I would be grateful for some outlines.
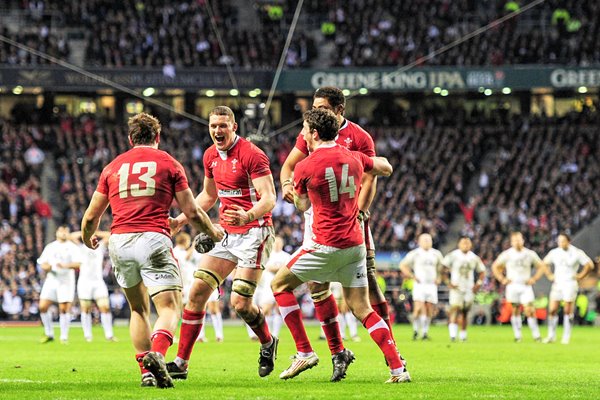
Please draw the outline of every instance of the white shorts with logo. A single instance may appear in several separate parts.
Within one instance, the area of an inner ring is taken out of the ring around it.
[[[292,260],[287,264],[288,269],[302,281],[315,281],[320,283],[329,282],[340,282],[343,287],[368,287],[366,272],[366,250],[364,244],[342,249],[313,243],[307,247],[303,246],[292,255]]]
[[[528,304],[533,303],[535,298],[532,286],[520,283],[509,283],[506,287],[506,300],[511,303],[516,304]]]
[[[578,285],[577,281],[568,281],[566,282],[554,282],[552,285],[549,297],[551,301],[558,301],[573,302],[576,300],[578,292]]]
[[[77,295],[80,300],[96,300],[104,298],[108,298],[109,295],[107,287],[104,281],[94,280],[83,280],[80,278],[77,283]]]
[[[50,300],[57,303],[69,303],[73,302],[75,295],[75,282],[73,281],[57,280],[59,279],[50,278],[45,281],[42,287],[40,295],[40,299],[45,299]]]
[[[413,301],[427,302],[433,304],[438,304],[438,291],[436,283],[427,284],[429,283],[419,283],[415,282],[413,288],[413,294],[412,292]]]
[[[450,306],[453,306],[463,308],[468,308],[472,306],[474,299],[474,294],[472,290],[450,289],[449,294],[449,302]]]
[[[165,290],[182,290],[182,280],[178,264],[172,252],[172,243],[170,238],[160,233],[152,232],[144,232],[142,233],[112,234],[109,240],[109,253],[116,279],[120,286],[124,288],[130,288],[142,281],[147,288],[150,296]]]
[[[211,256],[231,261],[241,268],[264,269],[270,255],[274,239],[274,230],[272,226],[260,227],[251,228],[248,232],[240,234],[229,234],[220,242],[216,243],[215,248],[206,254]]]

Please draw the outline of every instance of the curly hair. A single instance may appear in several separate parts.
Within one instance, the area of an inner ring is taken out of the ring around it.
[[[332,111],[325,109],[310,109],[303,114],[303,118],[307,123],[311,132],[316,129],[319,134],[319,138],[323,141],[327,141],[334,140],[338,134],[339,126],[339,122],[336,116]]]
[[[153,145],[157,137],[160,135],[161,127],[160,123],[158,119],[146,113],[140,113],[128,119],[128,125],[129,129],[128,132],[132,145]]]

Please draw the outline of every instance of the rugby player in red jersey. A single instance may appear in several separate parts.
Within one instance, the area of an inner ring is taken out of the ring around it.
[[[117,157],[103,169],[97,188],[83,217],[81,227],[83,244],[94,250],[100,242],[95,234],[102,216],[110,204],[113,218],[109,243],[109,252],[117,281],[123,287],[131,309],[130,332],[133,345],[137,352],[136,357],[142,372],[142,386],[172,387],[173,383],[167,371],[164,356],[170,345],[181,314],[181,295],[182,281],[177,261],[173,256],[168,215],[173,199],[176,198],[180,208],[195,228],[208,234],[215,241],[223,239],[224,233],[220,228],[212,224],[207,214],[196,206],[183,167],[169,154],[158,149],[161,127],[157,119],[143,112],[129,119],[128,137],[133,148]],[[158,318],[151,332],[148,294],[152,300],[158,312]]]
[[[294,339],[298,352],[289,368],[280,374],[280,378],[289,379],[318,364],[318,358],[311,346],[304,328],[298,303],[292,291],[301,284],[308,281],[325,282],[340,282],[343,287],[344,298],[355,316],[361,321],[383,353],[390,368],[391,376],[386,383],[410,382],[410,376],[397,350],[388,326],[369,304],[368,297],[366,263],[366,249],[361,225],[357,217],[359,213],[358,202],[363,173],[389,176],[393,169],[385,158],[367,156],[359,152],[353,152],[335,142],[339,127],[338,120],[332,111],[315,108],[304,113],[303,134],[311,154],[297,164],[294,170],[294,204],[301,212],[313,207],[312,241],[302,246],[293,256],[287,267],[279,270],[271,285],[281,313]],[[350,363],[354,358],[353,353],[344,348],[343,353]],[[346,374],[336,375],[334,371],[331,381],[341,380]]]
[[[220,106],[213,109],[209,116],[209,131],[214,144],[205,152],[203,161],[205,173],[204,188],[195,201],[200,209],[209,210],[219,200],[220,221],[228,236],[202,257],[199,269],[193,274],[196,278],[190,290],[188,302],[184,309],[177,357],[167,365],[171,376],[178,379],[186,379],[189,359],[195,342],[204,320],[206,303],[211,294],[231,272],[235,270],[232,288],[231,302],[235,311],[250,327],[261,342],[258,373],[262,378],[273,371],[278,341],[269,331],[263,312],[252,301],[256,287],[269,256],[274,238],[271,213],[276,201],[275,190],[268,157],[255,145],[236,134],[237,126],[233,112],[229,107]],[[172,221],[172,230],[177,231],[185,221],[186,215],[181,215]]]

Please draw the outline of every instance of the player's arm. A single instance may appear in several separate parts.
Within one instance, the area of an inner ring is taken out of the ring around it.
[[[308,156],[298,149],[299,148],[294,147],[288,155],[281,169],[280,174],[280,180],[283,200],[289,203],[293,203],[294,199],[293,192],[294,194],[293,185],[293,172],[295,167],[297,163],[301,161]]]
[[[46,262],[44,262],[40,264],[41,269],[46,272],[48,272],[52,270],[52,265]]]
[[[203,189],[194,200],[197,207],[206,212],[212,208],[218,199],[218,194],[214,178],[210,178],[205,176],[204,181]],[[171,235],[175,235],[182,227],[188,223],[188,219],[185,213],[182,213],[175,218],[169,218],[169,222],[171,233]]]
[[[473,293],[477,293],[483,284],[485,276],[485,271],[481,271],[478,275],[477,279],[474,286],[473,287]]]
[[[105,194],[95,191],[88,207],[84,214],[81,224],[81,238],[84,244],[89,248],[94,249],[98,247],[99,239],[95,234],[102,216],[106,210],[109,204],[108,198]]]
[[[544,274],[548,275],[547,271],[549,270],[549,269],[545,263],[538,257],[537,258],[537,259],[533,261],[534,266],[536,269],[536,271],[533,277],[532,277],[526,282],[528,285],[532,285],[536,283]]]
[[[384,157],[371,157],[371,160],[373,160],[373,166],[370,170],[366,171],[369,174],[375,176],[390,176],[394,170],[388,160]]]
[[[197,205],[190,188],[186,189],[175,193],[175,196],[180,207],[188,222],[197,230],[205,233],[211,237],[215,241],[221,241],[225,233],[221,230],[213,225],[209,217],[203,209]]]
[[[299,211],[304,212],[310,208],[311,207],[311,203],[307,193],[300,194],[295,191],[294,192],[294,205]]]
[[[376,194],[377,182],[377,177],[369,173],[365,173],[362,178],[361,187],[357,202],[359,210],[360,210],[364,213],[368,213],[368,211],[373,201]]]
[[[583,266],[582,271],[575,275],[575,279],[578,281],[582,280],[584,278],[588,275],[588,273],[594,269],[594,264],[592,260],[590,260]]]
[[[510,281],[510,280],[505,277],[503,273],[504,269],[505,271],[505,266],[503,262],[498,259],[496,259],[493,263],[491,268],[494,276],[501,284],[505,285],[511,282]]]
[[[408,262],[404,261],[403,260],[400,264],[400,270],[405,279],[408,279],[413,280],[416,282],[418,282]]]
[[[543,259],[543,261],[546,267],[545,272],[545,274],[548,280],[552,282],[555,278],[551,268],[552,262],[551,257],[552,256],[548,255]]]
[[[234,205],[223,213],[222,218],[225,223],[232,226],[244,226],[262,217],[273,209],[276,203],[276,196],[272,174],[270,174],[252,179],[252,183],[256,191],[261,199],[248,210],[246,210],[238,205]]]

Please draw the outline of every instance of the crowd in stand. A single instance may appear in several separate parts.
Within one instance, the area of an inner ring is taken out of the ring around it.
[[[13,5],[22,8],[31,14],[33,28],[11,32],[6,28],[1,29],[3,35],[37,50],[61,58],[67,58],[70,52],[68,43],[60,28],[81,28],[87,40],[86,61],[88,65],[112,67],[131,66],[164,67],[171,73],[178,68],[235,66],[243,68],[273,69],[278,63],[297,2],[289,0],[281,5],[257,0],[255,6],[260,25],[242,30],[237,9],[228,1],[184,0],[171,5],[159,0],[136,1],[82,0],[65,8],[60,0],[23,1]],[[323,23],[321,35],[335,46],[330,65],[367,67],[407,65],[499,18],[526,5],[530,1],[502,0],[418,0],[406,1],[384,0],[351,0],[343,2],[312,0],[304,3],[303,13]],[[434,58],[418,63],[424,65],[495,66],[519,64],[553,64],[588,65],[600,62],[600,44],[596,39],[600,34],[600,5],[595,1],[549,0],[513,19],[500,24]],[[313,26],[301,18],[285,59],[286,67],[309,67],[318,53]],[[45,64],[49,62],[3,42],[0,46],[0,63],[17,64]],[[61,23],[51,30],[47,21],[39,16],[59,14]],[[209,19],[214,14],[214,26]],[[222,50],[217,31],[221,35]]]
[[[464,233],[473,237],[475,248],[488,266],[499,252],[506,247],[509,230],[520,229],[526,235],[528,245],[544,257],[560,231],[575,232],[599,214],[600,195],[594,189],[600,179],[598,152],[600,141],[594,129],[600,121],[597,112],[572,113],[562,118],[510,115],[503,113],[482,114],[476,108],[434,108],[396,113],[404,122],[377,120],[365,125],[375,138],[378,153],[389,158],[396,171],[392,177],[380,180],[370,219],[376,243],[381,251],[406,251],[416,247],[416,237],[423,232],[431,232],[436,246],[442,243],[449,223],[462,213],[465,217]],[[45,155],[52,154],[57,177],[56,191],[62,200],[54,213],[74,229],[78,229],[82,214],[93,193],[102,167],[129,147],[124,126],[106,124],[88,116],[75,118],[64,114],[58,123],[45,126],[2,123],[0,146],[1,152],[0,209],[2,216],[0,231],[0,291],[3,295],[2,308],[7,318],[35,318],[40,281],[36,260],[44,245],[45,221],[53,216],[49,206],[41,197],[39,178]],[[160,147],[172,153],[186,168],[192,190],[196,193],[201,189],[203,177],[202,156],[210,141],[206,128],[175,119],[164,126]],[[303,234],[303,218],[293,207],[279,199],[273,212],[276,232],[284,238],[288,252],[300,246]],[[280,167],[294,142],[297,131],[293,129],[267,143],[259,143],[273,162],[273,175],[277,178]],[[466,187],[471,180],[479,181],[479,191],[472,199],[468,199]],[[104,276],[111,287],[116,287],[107,261]],[[108,214],[101,224],[101,229],[109,229],[110,219]],[[482,168],[483,157],[493,160],[490,167]]]

